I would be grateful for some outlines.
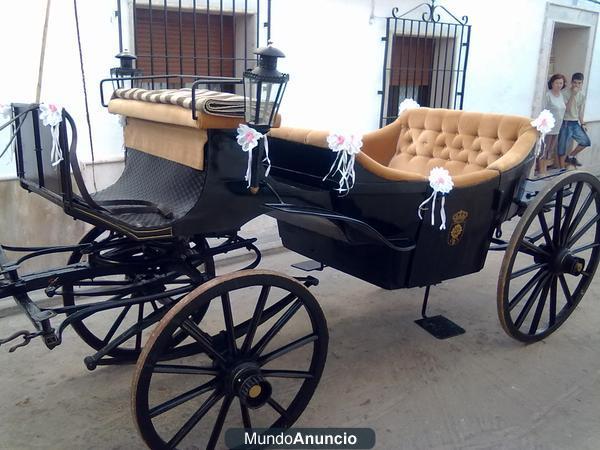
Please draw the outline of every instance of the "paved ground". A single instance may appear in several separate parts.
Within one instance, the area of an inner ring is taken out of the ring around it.
[[[385,291],[331,269],[317,275],[322,283],[312,290],[323,307],[330,330],[329,356],[324,374],[314,398],[297,424],[303,426],[355,426],[375,428],[379,449],[478,449],[483,448],[598,449],[600,440],[600,278],[594,282],[582,304],[561,330],[542,343],[524,346],[505,335],[496,319],[495,292],[500,255],[491,254],[483,272],[447,282],[433,289],[429,312],[445,314],[468,330],[466,334],[446,341],[437,341],[412,322],[419,315],[422,290]],[[10,355],[0,348],[0,449],[124,449],[143,448],[130,415],[129,398],[133,367],[106,367],[88,373],[81,360],[91,352],[70,330],[62,346],[50,352],[38,341]],[[261,267],[297,274],[288,265],[302,258],[287,252],[267,257]],[[2,334],[28,326],[21,316],[0,318]]]

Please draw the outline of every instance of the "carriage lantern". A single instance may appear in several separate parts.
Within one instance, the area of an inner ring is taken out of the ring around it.
[[[141,75],[141,70],[133,67],[133,62],[138,58],[127,50],[125,50],[115,56],[119,61],[119,67],[115,67],[110,69],[111,78],[114,78],[113,85],[114,89],[123,88],[125,84],[125,80],[129,78]],[[133,80],[130,79],[131,87],[133,87]]]
[[[270,41],[268,46],[257,49],[254,53],[258,55],[258,66],[244,73],[245,121],[253,128],[263,134],[268,133],[274,122],[290,75],[281,73],[277,69],[277,59],[285,56],[283,52],[272,46]],[[261,141],[257,147],[252,150],[251,181],[250,191],[255,195],[259,189],[258,175],[260,162],[262,158],[264,145]]]
[[[272,126],[277,114],[285,89],[289,76],[288,74],[283,74],[277,70],[277,59],[285,56],[283,52],[269,44],[267,47],[258,48],[254,53],[258,55],[258,66],[251,70],[247,70],[244,74],[245,119],[248,124],[262,132],[267,131]]]

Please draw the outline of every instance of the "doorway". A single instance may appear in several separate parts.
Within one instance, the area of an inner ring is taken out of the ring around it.
[[[578,72],[583,72],[587,81],[589,75],[586,71],[586,67],[590,29],[590,27],[558,22],[555,22],[547,74],[547,80],[555,73],[563,74],[569,82],[573,73]]]

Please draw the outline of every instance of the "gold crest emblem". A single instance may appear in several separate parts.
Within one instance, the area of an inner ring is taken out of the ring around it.
[[[458,244],[464,234],[467,219],[469,215],[467,211],[461,210],[452,215],[452,224],[450,227],[448,237],[448,243],[450,246],[454,246]]]

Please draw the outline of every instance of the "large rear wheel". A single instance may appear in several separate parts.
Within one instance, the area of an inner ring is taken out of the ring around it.
[[[557,330],[573,312],[585,294],[597,269],[600,253],[600,183],[595,176],[584,172],[568,172],[558,177],[530,203],[514,231],[505,253],[499,277],[497,304],[500,323],[509,336],[526,343],[539,341]]]

